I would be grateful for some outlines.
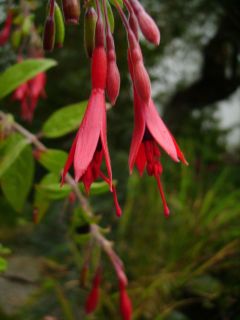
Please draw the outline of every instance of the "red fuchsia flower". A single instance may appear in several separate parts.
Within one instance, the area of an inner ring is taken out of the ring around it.
[[[131,320],[132,316],[132,304],[127,292],[126,287],[126,286],[125,282],[121,281],[121,279],[119,279],[119,283],[120,305],[120,310],[122,317],[123,320]]]
[[[101,268],[98,268],[94,277],[92,284],[92,288],[87,298],[85,305],[85,311],[88,315],[89,314],[95,311],[99,302],[100,292],[101,272]]]
[[[24,120],[31,122],[33,117],[34,112],[39,99],[41,97],[45,98],[46,96],[45,90],[46,80],[46,74],[44,73],[39,73],[39,74],[25,83],[21,84],[15,91],[12,96],[13,100],[15,100],[20,101],[21,105],[21,115]]]
[[[85,114],[75,139],[72,146],[63,171],[62,182],[63,183],[66,175],[72,165],[74,166],[75,178],[76,182],[82,181],[85,187],[86,192],[88,194],[92,183],[99,178],[102,178],[109,186],[110,190],[113,194],[117,217],[121,215],[121,209],[117,200],[116,189],[112,182],[112,174],[111,165],[107,142],[107,136],[105,92],[107,72],[107,57],[104,45],[104,27],[99,14],[96,30],[96,46],[93,53],[92,62],[92,90]],[[104,157],[108,176],[107,178],[101,170],[101,165]]]
[[[146,168],[148,175],[156,178],[163,204],[164,212],[165,216],[168,217],[170,213],[165,197],[160,177],[163,171],[162,165],[160,161],[161,152],[160,151],[159,146],[177,163],[180,159],[184,164],[188,164],[184,156],[171,133],[169,131],[160,117],[152,100],[151,99],[149,104],[144,103],[140,98],[134,83],[134,77],[132,69],[132,61],[129,51],[128,58],[130,73],[133,79],[134,101],[134,128],[129,157],[129,165],[130,173],[132,173],[135,164],[141,176]]]
[[[4,44],[8,41],[10,34],[12,22],[12,14],[10,11],[8,14],[3,28],[0,32],[0,46],[6,45]]]

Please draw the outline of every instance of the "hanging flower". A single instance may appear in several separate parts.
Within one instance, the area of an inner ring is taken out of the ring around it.
[[[154,176],[157,181],[160,194],[162,199],[165,217],[168,217],[170,213],[166,200],[160,178],[162,174],[163,170],[160,160],[161,153],[159,147],[159,146],[177,163],[180,159],[184,164],[188,164],[184,156],[171,133],[169,131],[160,117],[154,104],[151,98],[149,105],[144,103],[139,96],[134,83],[134,78],[130,53],[129,52],[128,58],[130,74],[131,74],[133,79],[134,101],[134,128],[129,158],[129,165],[130,173],[132,173],[135,164],[141,176],[145,168],[149,176]]]
[[[92,63],[92,90],[85,114],[75,139],[72,146],[66,163],[63,171],[62,182],[63,183],[66,175],[73,163],[74,166],[75,178],[76,182],[82,181],[85,187],[86,193],[89,193],[91,185],[98,178],[102,178],[109,185],[109,189],[113,194],[117,217],[121,215],[121,209],[117,200],[116,189],[112,181],[112,173],[111,164],[107,142],[106,106],[105,98],[105,94],[107,71],[107,57],[104,45],[104,31],[101,19],[98,19],[96,30],[96,46],[93,52]],[[108,177],[101,170],[101,166],[103,158],[105,159],[106,166]]]
[[[40,73],[25,83],[21,84],[14,92],[12,96],[13,100],[20,101],[21,105],[21,115],[22,119],[31,122],[33,118],[34,112],[40,97],[45,98],[46,96],[45,90],[46,80],[46,74],[44,73]]]

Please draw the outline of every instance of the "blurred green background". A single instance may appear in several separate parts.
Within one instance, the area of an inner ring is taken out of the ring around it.
[[[163,155],[164,172],[162,178],[172,216],[167,220],[163,217],[162,206],[155,180],[144,175],[141,179],[136,172],[129,178],[127,162],[133,124],[133,105],[126,59],[126,35],[115,10],[115,41],[119,67],[122,79],[120,96],[115,107],[108,112],[108,137],[114,177],[118,182],[119,199],[123,209],[123,216],[119,220],[115,218],[110,193],[90,197],[91,204],[103,227],[111,227],[107,237],[115,242],[115,248],[124,262],[129,280],[129,294],[133,302],[133,319],[173,320],[204,319],[218,320],[240,319],[240,222],[240,152],[240,4],[238,0],[188,0],[144,0],[143,4],[159,25],[162,35],[160,48],[155,48],[141,41],[145,62],[152,78],[154,98],[160,112],[175,135],[190,165],[186,167],[172,162],[167,156]],[[83,305],[91,284],[91,277],[100,254],[98,248],[94,249],[87,288],[79,287],[79,275],[87,247],[87,231],[76,223],[79,212],[66,205],[66,200],[54,201],[40,224],[35,226],[32,222],[33,191],[31,191],[22,213],[15,212],[4,197],[0,194],[0,243],[10,249],[11,253],[2,251],[8,263],[7,271],[0,276],[0,319],[36,320],[43,319],[85,319]],[[58,66],[47,73],[47,99],[39,102],[33,123],[24,125],[34,133],[39,131],[44,121],[55,111],[64,106],[88,99],[90,88],[89,62],[85,56],[83,45],[83,19],[77,27],[68,26],[64,48],[48,55],[58,61]],[[100,305],[96,313],[88,319],[119,319],[118,290],[115,274],[107,258],[102,254],[103,274]],[[69,150],[75,133],[53,140],[42,140],[48,147]],[[0,49],[0,71],[15,62],[16,55],[8,45]],[[14,114],[15,119],[22,123],[19,114],[19,106],[8,97],[0,102],[1,109]],[[35,165],[34,185],[38,183],[46,172],[41,166]],[[45,7],[40,5],[35,13],[38,26],[44,21]],[[0,19],[4,20],[4,1],[0,1]]]

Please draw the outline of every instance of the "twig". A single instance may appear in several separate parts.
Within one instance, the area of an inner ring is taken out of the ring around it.
[[[113,265],[117,273],[120,266],[123,270],[123,264],[120,258],[113,249],[112,244],[109,240],[104,237],[100,231],[98,224],[91,224],[90,229],[92,236],[102,249],[106,253]],[[86,214],[91,218],[93,217],[93,213],[88,201],[86,197],[80,191],[77,184],[71,175],[67,173],[65,180],[66,182],[71,188],[75,194],[81,206]],[[38,149],[45,152],[49,149],[37,138],[37,136],[31,133],[18,123],[14,122],[11,122],[10,125],[12,128],[23,136],[32,144]],[[0,122],[4,122],[8,121],[8,117],[5,113],[0,111]]]

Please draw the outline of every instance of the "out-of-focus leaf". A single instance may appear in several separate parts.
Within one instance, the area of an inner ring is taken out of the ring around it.
[[[3,246],[1,243],[0,246],[0,255],[7,255],[11,254],[11,249],[8,249],[10,248]]]
[[[190,280],[187,286],[193,293],[203,296],[207,296],[207,297],[211,296],[212,297],[216,297],[220,294],[222,290],[222,286],[220,282],[218,280],[211,276],[207,275],[203,275]]]
[[[109,191],[109,187],[107,183],[105,182],[96,182],[92,184],[90,190],[90,194],[93,195],[97,195],[105,193]],[[81,183],[79,186],[80,186],[80,190],[83,192],[85,191],[84,187]],[[114,181],[113,182],[114,184]]]
[[[2,272],[6,271],[8,265],[6,260],[4,258],[0,257],[0,272]]]
[[[21,153],[14,162],[2,176],[1,179],[1,186],[4,194],[7,199],[13,208],[17,211],[21,211],[23,207],[31,187],[33,179],[34,169],[34,163],[31,146],[30,148],[29,144]]]
[[[17,134],[12,134],[7,140],[3,142],[4,146],[1,150],[0,165],[0,178],[16,160],[24,149],[29,143],[27,140],[20,135],[16,133]]]
[[[47,70],[52,67],[56,65],[56,61],[49,59],[27,59],[10,67],[0,75],[0,99],[4,97],[13,91],[20,85],[25,82],[34,77],[39,73]]]
[[[36,188],[35,190],[34,199],[34,204],[35,210],[36,212],[34,213],[35,217],[34,216],[35,223],[39,223],[42,219],[46,213],[49,207],[51,202],[48,198],[45,192],[43,192],[40,188]]]
[[[42,130],[43,135],[48,138],[57,138],[65,135],[77,129],[81,123],[87,104],[86,100],[82,102],[67,106],[63,108],[62,108],[51,115],[49,119],[44,123]]]
[[[56,200],[63,199],[67,197],[71,191],[71,187],[70,186],[66,184],[61,187],[60,184],[59,179],[59,175],[52,173],[50,173],[46,175],[36,187],[39,191],[40,189],[42,193],[46,198],[50,200]]]
[[[49,149],[46,151],[42,152],[39,158],[39,161],[45,168],[54,173],[59,174],[63,167],[68,156],[66,152],[59,150]]]

